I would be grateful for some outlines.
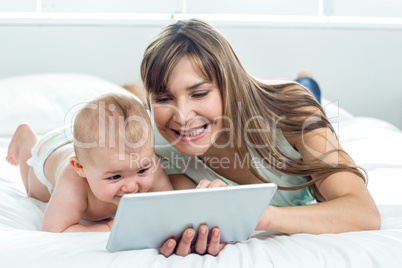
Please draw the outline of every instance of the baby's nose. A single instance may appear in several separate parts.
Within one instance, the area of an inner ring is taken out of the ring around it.
[[[135,180],[131,179],[126,182],[125,183],[122,187],[122,191],[126,193],[134,193],[138,192],[138,187],[139,189],[137,182]]]

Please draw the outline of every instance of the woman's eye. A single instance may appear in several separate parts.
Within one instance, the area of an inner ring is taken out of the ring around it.
[[[196,98],[201,98],[206,96],[210,93],[208,92],[202,92],[198,93],[194,93],[192,96]]]
[[[121,178],[121,175],[115,175],[108,178],[111,180],[117,180]]]
[[[150,168],[144,168],[146,169],[142,169],[137,172],[137,174],[141,175],[145,174],[148,170]]]
[[[155,102],[158,103],[162,103],[170,101],[172,98],[170,97],[157,97],[156,99],[155,97]]]

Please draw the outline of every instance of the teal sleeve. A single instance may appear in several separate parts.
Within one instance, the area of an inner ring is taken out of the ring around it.
[[[162,167],[168,175],[175,174],[182,174],[182,172],[178,169],[168,160],[160,156],[158,156],[158,157],[161,162]]]

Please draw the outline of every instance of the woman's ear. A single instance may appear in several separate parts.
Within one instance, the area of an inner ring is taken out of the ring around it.
[[[76,156],[74,156],[70,158],[70,163],[80,177],[85,177],[83,178],[87,177],[85,175],[84,169],[82,165]]]

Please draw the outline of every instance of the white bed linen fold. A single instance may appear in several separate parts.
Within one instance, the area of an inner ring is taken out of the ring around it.
[[[339,234],[327,234],[317,235],[301,234],[287,235],[268,232],[255,232],[250,240],[227,245],[217,257],[207,255],[201,256],[192,254],[184,258],[175,255],[168,258],[163,257],[154,249],[110,253],[105,249],[109,233],[73,233],[59,234],[40,232],[42,219],[46,204],[37,200],[27,197],[17,167],[10,166],[4,159],[10,137],[0,138],[0,267],[192,267],[310,267],[402,267],[402,196],[400,192],[402,188],[402,133],[395,127],[381,120],[355,117],[325,100],[325,106],[329,118],[333,122],[343,147],[352,157],[358,165],[366,169],[369,176],[369,189],[379,207],[382,217],[382,228],[378,231],[354,232]],[[98,94],[98,87],[106,91],[111,90],[119,91],[119,87],[83,76],[52,76],[41,77],[40,81],[46,81],[45,89],[51,88],[50,92],[56,92],[53,88],[60,84],[70,89],[82,91],[82,87],[97,87],[93,94]],[[2,122],[3,133],[12,133],[14,128]],[[47,86],[56,77],[57,83]],[[75,86],[67,85],[68,81],[74,81]],[[58,82],[62,77],[64,82]],[[40,84],[40,89],[45,88]]]
[[[307,267],[402,267],[402,199],[400,193],[402,177],[402,168],[399,153],[402,148],[402,133],[384,122],[368,118],[351,118],[340,123],[339,133],[342,145],[352,156],[358,164],[366,168],[370,177],[369,188],[377,202],[382,216],[382,229],[378,231],[354,232],[339,234],[327,234],[317,235],[301,234],[287,235],[268,232],[254,232],[250,240],[227,245],[217,257],[207,255],[201,256],[192,254],[184,258],[175,255],[169,258],[163,257],[154,249],[110,253],[105,249],[109,233],[76,233],[56,234],[39,231],[46,204],[26,196],[19,174],[19,169],[10,165],[4,161],[0,161],[0,267],[125,267],[129,266],[140,267]],[[4,160],[9,139],[0,139],[0,157]]]

